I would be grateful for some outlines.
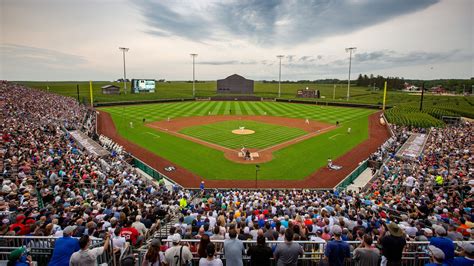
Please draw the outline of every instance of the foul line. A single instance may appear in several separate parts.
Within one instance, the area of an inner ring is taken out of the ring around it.
[[[343,135],[340,133],[334,135],[330,137],[329,138],[329,139],[333,139],[335,137],[339,135]]]
[[[146,133],[154,136],[158,138],[160,137],[160,136],[150,132],[146,132]]]

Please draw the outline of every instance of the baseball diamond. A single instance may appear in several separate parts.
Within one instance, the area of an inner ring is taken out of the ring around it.
[[[148,164],[159,170],[171,165],[176,166],[176,171],[168,173],[172,179],[190,186],[197,185],[201,179],[206,180],[209,186],[225,187],[233,182],[241,180],[251,180],[255,178],[255,164],[259,163],[260,169],[258,178],[261,182],[268,182],[269,187],[277,182],[283,187],[292,186],[291,182],[304,182],[315,187],[335,185],[363,160],[360,153],[350,155],[351,150],[358,149],[368,154],[389,137],[385,127],[380,127],[378,135],[373,133],[373,129],[379,127],[377,121],[378,114],[374,110],[273,102],[199,101],[100,108],[99,131],[112,138]],[[338,163],[338,159],[344,156],[353,156],[349,161],[339,163],[345,165],[337,174],[338,178],[331,178],[331,174],[323,174],[328,156]],[[238,153],[244,148],[259,156],[245,161]],[[249,135],[236,135],[231,132],[241,127],[252,129],[256,133]],[[351,134],[347,134],[348,126],[352,129]],[[132,129],[129,125],[130,121],[135,125]],[[151,137],[150,132],[160,137]]]

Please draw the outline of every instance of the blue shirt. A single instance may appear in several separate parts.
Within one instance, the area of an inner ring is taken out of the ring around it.
[[[430,245],[432,245],[440,249],[444,252],[445,258],[446,259],[442,262],[452,265],[453,263],[455,247],[453,242],[451,239],[444,237],[432,237],[430,241]]]
[[[63,237],[56,240],[55,245],[55,246],[52,257],[48,265],[49,266],[68,266],[71,255],[75,252],[80,250],[79,243],[79,241],[75,238],[74,238],[67,236],[68,237]]]
[[[469,259],[465,257],[456,257],[454,260],[454,261],[453,265],[462,266],[470,266],[474,265],[474,259]]]
[[[340,240],[334,240],[328,242],[325,252],[325,256],[328,257],[329,263],[329,265],[334,266],[343,266],[344,264],[345,258],[350,258],[350,249],[349,245],[345,242]]]

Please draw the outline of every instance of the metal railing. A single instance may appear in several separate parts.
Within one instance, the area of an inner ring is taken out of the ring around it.
[[[47,265],[52,255],[57,237],[19,236],[0,236],[0,260],[8,260],[8,256],[10,252],[18,248],[23,247],[27,248],[29,255],[40,265]],[[423,265],[429,261],[429,257],[426,251],[430,242],[420,241],[408,241],[402,255],[402,265],[409,266],[414,266]],[[303,255],[299,257],[299,265],[315,265],[324,260],[324,252],[328,242],[304,241],[294,241],[302,246],[304,251]],[[199,257],[197,254],[197,245],[200,241],[196,239],[185,239],[180,242],[191,248],[193,255],[192,265],[199,265]],[[225,262],[224,240],[211,240],[216,246],[216,255]],[[138,265],[141,265],[144,257],[147,251],[148,246],[141,247],[133,252],[137,255]],[[97,264],[107,263],[114,266],[113,261],[108,252],[104,252],[97,260]],[[360,245],[360,241],[345,241],[349,244],[352,256],[354,250]],[[103,245],[103,240],[92,239],[91,249]],[[256,245],[256,241],[251,240],[242,241],[246,250],[251,246]],[[283,241],[267,241],[267,245],[274,250],[278,244],[285,242]],[[346,266],[355,265],[356,261],[351,258],[346,261]],[[243,257],[244,264],[248,265],[250,261],[250,257],[244,254]],[[171,241],[164,239],[162,245],[166,245]],[[272,265],[277,264],[272,258]],[[474,243],[474,241],[466,241],[470,243]],[[456,240],[456,244],[461,243]]]
[[[413,266],[424,265],[429,262],[430,257],[427,252],[427,247],[430,243],[426,241],[408,241],[402,254],[402,265],[407,266]],[[292,241],[299,244],[303,247],[304,254],[300,256],[298,265],[318,265],[325,260],[324,253],[328,242],[304,241]],[[193,256],[192,265],[198,265],[200,259],[196,251],[199,240],[195,239],[184,239],[180,243],[189,246]],[[216,256],[225,262],[224,240],[212,240],[211,242],[216,245]],[[350,245],[351,258],[346,261],[345,265],[349,266],[356,265],[357,262],[352,257],[355,249],[360,245],[360,241],[344,241]],[[147,251],[147,247],[143,247],[135,251],[138,255],[138,264],[140,266]],[[267,241],[265,245],[270,246],[274,252],[277,245],[281,243],[286,243],[283,241]],[[246,241],[242,241],[246,250],[251,246],[256,245],[256,241],[252,240],[248,240]],[[251,257],[244,254],[243,259],[244,265],[249,265]],[[170,240],[163,239],[163,245],[166,245]],[[272,265],[276,265],[276,262],[272,257],[271,262]],[[456,245],[461,242],[455,241]],[[470,243],[474,243],[474,241],[467,241]]]
[[[47,265],[50,260],[52,256],[56,240],[61,237],[29,236],[0,236],[0,260],[8,260],[9,255],[12,251],[22,247],[26,248],[27,252],[38,265]],[[102,255],[97,258],[97,262],[99,265],[103,263],[108,263],[112,257],[105,251]],[[93,248],[101,246],[105,243],[103,240],[92,239],[92,243],[90,248]]]

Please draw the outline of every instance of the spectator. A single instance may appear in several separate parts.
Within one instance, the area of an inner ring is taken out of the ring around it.
[[[429,245],[427,251],[429,253],[430,257],[430,262],[424,265],[427,266],[448,266],[448,264],[444,263],[443,262],[445,258],[445,255],[442,250],[432,245]]]
[[[298,261],[298,257],[303,255],[303,248],[297,243],[293,242],[294,233],[292,229],[290,228],[285,230],[285,242],[278,245],[274,253],[274,258],[278,266],[284,266],[282,265],[291,266],[296,266]]]
[[[135,221],[132,225],[132,227],[136,229],[141,236],[146,236],[147,229],[143,223],[141,222],[142,218],[142,216],[141,215],[137,215]]]
[[[342,230],[339,225],[334,225],[332,228],[332,232],[334,236],[334,239],[328,242],[326,248],[324,255],[328,261],[330,266],[340,266],[344,265],[346,259],[350,258],[350,247],[346,242],[341,240]]]
[[[231,239],[226,239],[224,242],[224,253],[226,260],[226,265],[231,266],[242,266],[243,264],[242,256],[245,252],[244,246],[242,241],[238,239],[237,238],[237,232],[234,228],[229,231],[229,238]]]
[[[91,244],[92,240],[90,239],[89,235],[85,235],[80,238],[79,242],[80,250],[73,253],[70,259],[69,266],[93,266],[97,264],[97,258],[104,253],[104,251],[108,250],[109,244],[110,242],[109,235],[108,232],[104,238],[104,246],[91,249],[89,248]]]
[[[460,266],[470,266],[474,265],[474,244],[465,242],[463,242],[459,245],[462,250],[459,254],[459,257],[454,258],[454,262],[453,265]]]
[[[210,237],[206,234],[202,235],[202,236],[198,245],[198,249],[197,253],[200,259],[201,258],[206,258],[207,256],[206,252],[207,248],[207,246],[210,242]]]
[[[382,263],[385,259],[387,266],[396,266],[401,265],[402,252],[406,244],[406,240],[405,240],[403,231],[400,228],[395,222],[391,222],[390,224],[386,225],[384,224],[388,230],[385,234],[380,240],[380,244],[382,245],[382,254],[386,259],[382,258]]]
[[[125,241],[129,241],[133,246],[140,244],[143,239],[143,237],[141,237],[139,233],[135,228],[130,225],[132,225],[131,221],[127,220],[125,223],[125,227],[121,229],[120,236],[124,237],[127,240]]]
[[[160,240],[158,239],[153,239],[150,244],[150,245],[149,249],[148,249],[143,261],[142,266],[163,266],[165,262],[165,258],[164,253],[160,251],[161,245]]]
[[[215,257],[215,247],[213,243],[209,243],[206,248],[207,257],[205,258],[201,258],[199,261],[199,266],[223,266],[223,263],[221,259]]]
[[[442,262],[452,265],[454,258],[455,252],[454,254],[455,249],[455,246],[452,240],[447,237],[447,233],[444,227],[437,225],[435,228],[436,237],[431,238],[430,243],[430,245],[432,245],[442,250],[444,254],[444,261]]]
[[[67,266],[69,265],[72,254],[80,250],[79,242],[76,238],[72,238],[71,235],[73,235],[76,228],[76,226],[67,226],[63,231],[63,237],[57,239],[55,243],[55,248],[54,246],[53,254],[48,266]]]
[[[26,249],[22,247],[12,251],[9,255],[8,258],[7,266],[27,266],[32,265],[32,260],[31,256],[28,256],[24,253],[26,253]]]
[[[173,246],[165,251],[165,261],[168,266],[178,266],[187,265],[192,260],[193,256],[191,252],[187,246],[180,245],[181,240],[181,236],[177,233],[175,233],[172,237],[171,239],[173,244]]]
[[[353,258],[356,262],[356,266],[378,266],[380,263],[380,253],[378,249],[373,247],[372,246],[373,241],[371,236],[367,234],[365,234],[361,243],[359,247],[354,250],[353,254]]]
[[[250,257],[250,265],[253,266],[270,266],[271,264],[271,258],[273,257],[273,253],[271,248],[266,245],[265,236],[258,236],[257,239],[257,244],[253,245],[248,248],[247,253]]]

